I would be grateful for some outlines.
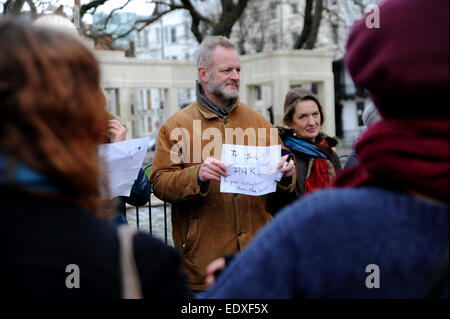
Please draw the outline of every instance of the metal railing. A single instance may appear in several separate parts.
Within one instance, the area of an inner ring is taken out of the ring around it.
[[[167,245],[168,243],[168,232],[167,213],[167,206],[168,206],[167,202],[163,201],[164,223],[164,240]],[[148,206],[148,215],[149,233],[153,236],[152,215],[152,193],[154,192],[151,192],[149,197]],[[135,208],[136,216],[136,225],[138,230],[140,229],[139,210],[140,208],[144,208],[146,206],[136,206],[130,205],[128,206],[132,206]]]
[[[153,235],[152,214],[152,193],[154,192],[151,192],[149,197],[148,204],[148,227],[150,235]],[[164,241],[167,245],[168,241],[168,234],[167,236],[168,231],[167,218],[167,202],[163,201],[162,205],[164,209]],[[145,208],[145,206],[138,206],[128,205],[134,207],[136,214],[136,226],[138,230],[140,229],[142,225],[140,224],[139,215],[139,209]]]
[[[148,217],[149,231],[150,235],[153,235],[152,216],[152,196],[153,192],[152,189],[149,196],[148,207]],[[168,234],[167,211],[167,202],[163,201],[161,202],[163,202],[164,222],[164,240],[167,245],[168,243]],[[136,217],[136,225],[138,230],[140,229],[139,210],[141,208],[146,207],[144,206],[133,206],[135,207]],[[152,163],[149,163],[143,167],[144,173],[146,174],[147,178],[149,178],[151,173],[152,167]],[[132,206],[134,205],[129,205]]]

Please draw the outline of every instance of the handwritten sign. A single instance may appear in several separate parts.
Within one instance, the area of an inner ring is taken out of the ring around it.
[[[224,144],[222,150],[222,161],[228,168],[228,176],[221,178],[220,192],[229,193],[237,193],[255,196],[262,195],[276,191],[276,183],[275,178],[278,171],[276,167],[281,157],[281,145],[265,146],[251,146]]]

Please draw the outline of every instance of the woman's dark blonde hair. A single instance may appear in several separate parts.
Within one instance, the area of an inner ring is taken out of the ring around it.
[[[0,19],[0,151],[8,160],[8,169],[14,167],[14,163],[20,162],[47,177],[52,185],[56,187],[56,195],[66,198],[95,213],[102,212],[100,197],[100,184],[106,182],[99,167],[98,144],[102,142],[107,123],[108,116],[99,84],[99,66],[93,54],[78,39],[62,33],[29,25],[20,21],[8,19]],[[7,183],[15,183],[7,178]]]
[[[295,108],[298,102],[303,101],[309,101],[307,100],[313,101],[317,104],[320,115],[320,124],[323,125],[324,121],[324,115],[323,108],[318,99],[316,95],[309,91],[301,87],[297,87],[288,91],[285,100],[284,106],[284,110],[283,123],[288,126],[292,122],[293,116],[295,112]]]

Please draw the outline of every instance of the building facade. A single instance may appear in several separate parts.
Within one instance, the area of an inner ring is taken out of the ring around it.
[[[125,57],[124,52],[118,51],[95,51],[101,67],[101,85],[107,99],[108,108],[110,112],[120,117],[128,127],[128,138],[134,138],[144,136],[156,137],[159,128],[164,121],[180,109],[181,90],[192,88],[197,78],[196,62],[192,61],[145,59]],[[263,115],[264,109],[258,107],[258,102],[264,98],[256,88],[264,86],[271,94],[272,120],[274,124],[282,123],[284,96],[289,88],[307,83],[317,83],[317,93],[325,109],[327,115],[324,128],[328,134],[334,135],[335,131],[334,116],[334,99],[332,63],[331,53],[319,51],[279,50],[275,52],[264,52],[241,57],[242,74],[240,86],[240,97],[243,102],[252,106]],[[152,96],[152,90],[156,90],[161,93],[156,97]],[[156,98],[159,103],[153,103]]]
[[[336,116],[334,126],[337,134],[345,144],[351,145],[364,129],[360,116],[368,101],[365,94],[355,88],[342,62],[348,34],[353,21],[361,17],[366,3],[378,1],[323,0],[323,7],[321,22],[313,52],[327,52],[332,54],[336,102],[332,114],[328,111],[326,117]],[[251,0],[239,21],[234,26],[230,38],[234,40],[243,59],[249,55],[256,56],[263,53],[268,54],[290,50],[301,33],[303,26],[305,0]],[[191,22],[190,15],[184,10],[177,10],[165,15],[158,21],[146,27],[134,35],[135,57],[142,59],[166,59],[186,61],[194,61],[198,43],[190,30]],[[259,80],[250,86],[251,94],[244,93],[245,95],[255,97],[247,102],[275,125],[281,124],[278,120],[280,111],[278,105],[284,101],[284,95],[290,88],[300,85],[317,94],[322,83],[302,80],[292,82],[283,87],[284,94],[275,93],[274,85]],[[155,88],[145,88],[136,100],[141,104],[150,102],[152,109],[159,104],[164,104],[165,92]],[[191,88],[180,89],[178,94],[179,108],[183,107],[195,100],[195,92],[193,83]],[[243,70],[243,76],[248,75],[248,70]]]

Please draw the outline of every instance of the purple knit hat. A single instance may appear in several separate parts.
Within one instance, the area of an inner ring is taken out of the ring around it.
[[[379,7],[379,28],[367,28],[366,23],[367,15],[353,26],[348,40],[345,63],[355,83],[369,91],[376,106],[384,117],[419,118],[435,118],[449,115],[449,0],[435,0],[431,1],[417,0],[386,0]]]

